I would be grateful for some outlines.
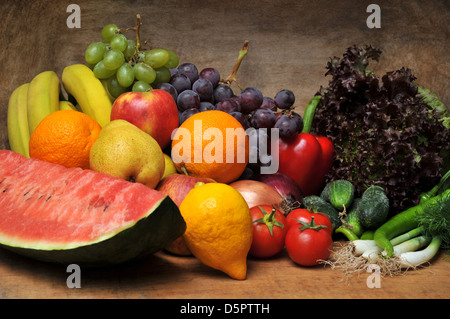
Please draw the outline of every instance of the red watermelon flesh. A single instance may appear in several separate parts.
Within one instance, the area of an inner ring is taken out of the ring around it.
[[[66,251],[103,242],[136,225],[138,221],[152,217],[154,223],[163,222],[165,231],[169,230],[173,224],[173,234],[162,235],[167,238],[155,238],[151,236],[151,241],[161,241],[166,243],[156,243],[162,248],[170,241],[169,237],[175,239],[184,232],[185,225],[177,207],[161,193],[142,184],[130,182],[91,170],[76,168],[68,168],[39,160],[29,159],[17,153],[7,150],[0,150],[0,244],[7,247],[15,247],[36,251],[43,250],[48,251],[55,250]],[[163,201],[168,202],[163,205],[169,212],[165,221],[163,212],[158,209]],[[127,243],[123,246],[132,245],[134,243]],[[142,254],[141,250],[135,254]],[[140,246],[139,242],[133,245]],[[142,250],[146,247],[137,247]]]

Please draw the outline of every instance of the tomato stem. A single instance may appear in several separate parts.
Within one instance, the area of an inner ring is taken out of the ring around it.
[[[310,229],[319,231],[320,229],[327,228],[327,226],[325,225],[316,225],[314,221],[314,216],[311,216],[311,222],[309,223],[304,222],[299,220],[297,220],[302,226],[298,228],[301,230]]]
[[[282,228],[285,226],[275,218],[276,209],[273,206],[271,213],[267,213],[261,206],[258,206],[261,211],[263,215],[263,217],[252,222],[257,223],[263,223],[267,226],[272,237],[273,237],[273,226],[278,226]]]

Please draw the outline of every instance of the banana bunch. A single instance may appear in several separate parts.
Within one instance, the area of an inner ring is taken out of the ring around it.
[[[29,157],[29,144],[30,134],[27,115],[27,100],[29,83],[25,83],[14,90],[9,99],[7,117],[7,129],[10,149],[27,157]]]
[[[72,102],[64,100],[62,100],[59,102],[60,110],[68,110],[79,111],[78,109]]]
[[[32,134],[35,129],[42,120],[44,118],[48,115],[60,109],[59,108],[60,81],[55,71],[44,71],[35,76],[30,83],[28,90],[27,102],[28,118],[28,123],[30,134]]]
[[[81,64],[75,64],[66,67],[63,71],[62,76],[62,82],[66,91],[75,98],[82,112],[86,114],[98,122],[102,127],[109,123],[112,105],[112,102],[102,82],[96,77],[91,69],[85,65]]]
[[[35,76],[31,82],[23,84],[14,90],[10,97],[8,105],[7,123],[8,137],[11,150],[23,155],[29,158],[29,141],[31,135],[43,118],[56,111],[61,110],[68,110],[81,111],[96,120],[102,127],[110,122],[110,117],[113,99],[109,94],[103,83],[95,77],[92,70],[86,66],[81,64],[75,64],[65,68],[62,75],[62,81],[66,92],[76,100],[76,104],[62,98],[61,91],[61,84],[57,74],[53,71],[45,71]]]
[[[8,105],[7,123],[8,137],[11,150],[12,150],[29,158],[29,140],[32,133],[43,118],[59,109],[60,80],[54,71],[45,71],[35,76],[30,83],[25,83],[14,90],[10,97]]]

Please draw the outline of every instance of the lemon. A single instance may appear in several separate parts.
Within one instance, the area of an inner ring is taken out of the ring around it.
[[[231,186],[221,183],[198,183],[187,195],[179,207],[187,226],[186,232],[183,236],[188,247],[194,256],[204,264],[225,273],[232,278],[242,280],[246,278],[247,272],[247,256],[251,246],[253,231],[252,220],[248,205],[242,195]]]

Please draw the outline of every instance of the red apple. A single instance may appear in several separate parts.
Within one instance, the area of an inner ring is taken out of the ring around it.
[[[173,98],[167,91],[157,89],[147,92],[127,92],[120,95],[113,103],[111,113],[111,120],[122,119],[127,121],[133,124],[152,136],[159,144],[162,150],[170,144],[172,131],[179,126],[179,116],[177,106]]]
[[[156,189],[171,198],[178,207],[185,197],[194,186],[198,182],[208,183],[215,182],[214,180],[207,178],[199,178],[190,176],[183,174],[171,174],[166,177],[160,181]],[[187,256],[192,254],[186,244],[183,237],[181,236],[173,242],[169,244],[165,247],[165,250],[176,255]]]
[[[182,256],[191,256],[192,254],[190,250],[187,246],[183,236],[180,236],[175,240],[167,245],[164,249],[166,251],[175,255]]]
[[[178,207],[182,204],[181,203],[190,190],[194,187],[197,182],[210,183],[215,181],[209,178],[203,178],[195,177],[183,174],[171,174],[161,180],[155,189],[170,197]]]

